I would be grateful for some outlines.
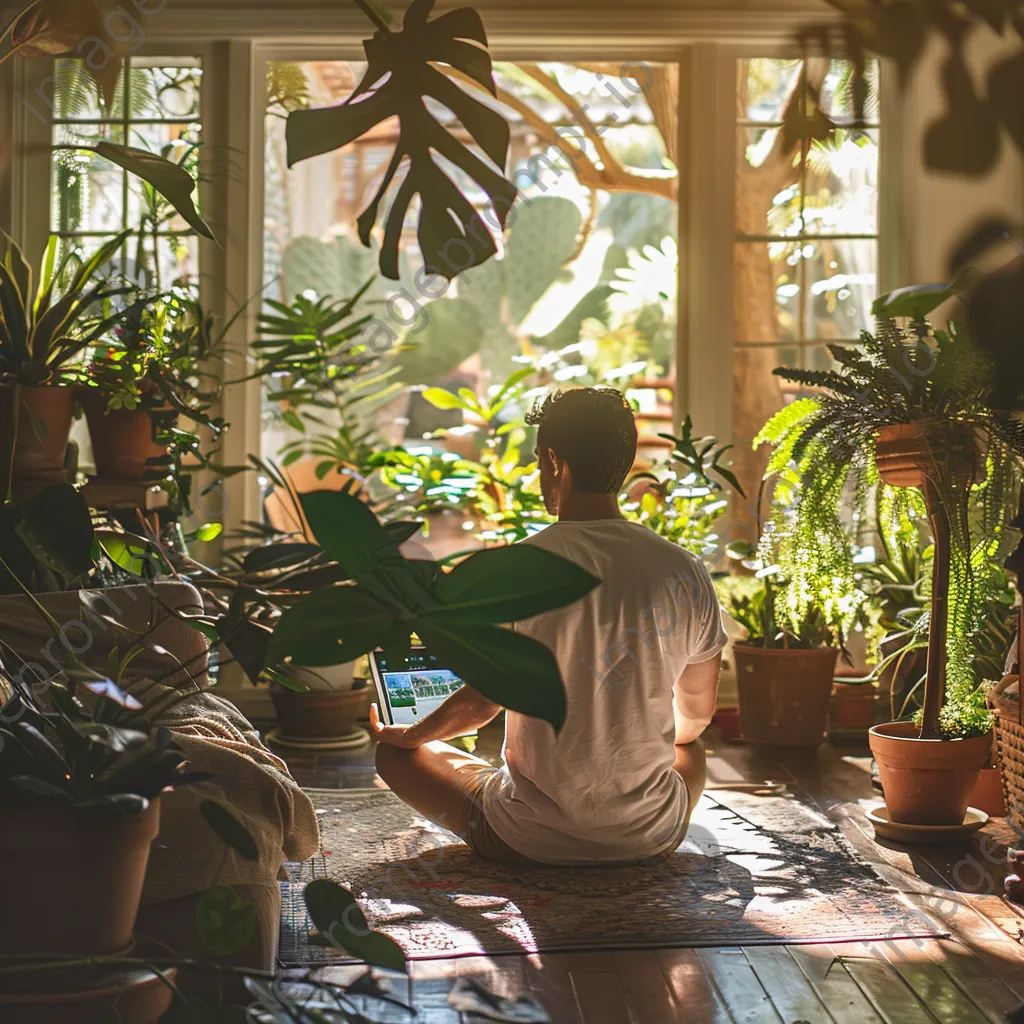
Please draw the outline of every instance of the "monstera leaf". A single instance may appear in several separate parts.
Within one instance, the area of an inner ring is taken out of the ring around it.
[[[24,9],[10,27],[10,46],[25,58],[51,57],[77,54],[84,57],[83,66],[95,80],[108,105],[112,102],[117,80],[123,63],[121,54],[111,47],[111,36],[104,28],[103,13],[95,0],[36,0]]]
[[[368,246],[381,202],[405,160],[408,165],[388,212],[379,264],[382,274],[393,280],[399,280],[399,244],[407,211],[415,194],[420,196],[418,238],[426,269],[449,279],[486,261],[497,252],[497,244],[480,213],[435,160],[435,153],[464,171],[490,198],[502,229],[518,190],[504,176],[509,144],[509,127],[500,115],[465,92],[431,63],[447,64],[474,79],[494,95],[496,91],[484,28],[478,13],[466,8],[452,10],[428,22],[434,0],[414,0],[406,14],[401,32],[392,31],[364,0],[355,0],[378,29],[364,45],[368,66],[364,79],[343,105],[291,112],[286,130],[288,166],[349,144],[388,118],[399,118],[399,140],[376,194],[357,222],[361,241]],[[428,97],[450,109],[494,166],[489,166],[441,125],[426,104]]]

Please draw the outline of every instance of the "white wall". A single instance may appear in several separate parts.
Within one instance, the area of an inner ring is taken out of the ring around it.
[[[929,125],[942,114],[944,103],[940,87],[940,74],[946,51],[944,44],[934,42],[903,96],[902,131],[898,139],[902,152],[899,285],[947,280],[948,276],[948,255],[963,233],[981,216],[998,213],[1024,222],[1024,162],[1004,131],[1000,161],[993,171],[981,178],[967,178],[925,170],[923,158],[923,139]],[[984,71],[1006,44],[987,29],[976,31],[968,49],[969,61],[980,87],[984,89]]]

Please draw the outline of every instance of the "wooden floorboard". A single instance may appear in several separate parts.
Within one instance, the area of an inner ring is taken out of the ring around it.
[[[414,962],[411,967],[412,999],[418,1024],[481,1024],[453,1011],[447,995],[458,977],[474,977],[509,999],[528,992],[547,1010],[553,1024],[887,1024],[1001,1024],[1007,1013],[1024,1003],[1024,912],[1001,897],[1008,843],[1015,840],[1005,827],[988,827],[969,847],[917,848],[877,843],[863,808],[881,797],[871,789],[864,753],[825,746],[816,756],[784,754],[712,741],[709,745],[709,787],[749,787],[767,782],[781,783],[838,824],[857,854],[906,897],[909,913],[924,914],[952,936],[947,940],[900,940],[887,943],[823,943],[816,945],[575,953]]]

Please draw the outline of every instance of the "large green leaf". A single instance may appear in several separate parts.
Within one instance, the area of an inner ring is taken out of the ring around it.
[[[203,800],[200,804],[200,812],[215,833],[228,845],[239,853],[244,859],[254,862],[259,860],[258,846],[247,828],[224,806],[212,800]]]
[[[949,284],[927,284],[900,288],[877,297],[872,306],[872,315],[888,318],[902,318],[921,319],[927,316],[954,295],[952,288]]]
[[[195,231],[208,239],[215,240],[213,233],[198,212],[192,199],[197,183],[184,168],[154,153],[129,146],[103,141],[93,147],[96,153],[146,181],[167,200]]]
[[[268,665],[278,665],[289,657],[295,666],[324,667],[346,663],[376,648],[394,621],[394,616],[361,587],[342,585],[314,592],[287,610],[279,621],[270,638],[267,654]]]
[[[502,116],[467,93],[431,63],[448,64],[496,94],[486,36],[479,14],[467,8],[455,9],[427,22],[434,0],[412,0],[400,32],[391,31],[363,2],[357,1],[379,29],[364,45],[368,66],[365,77],[349,99],[341,106],[293,111],[287,119],[288,165],[346,146],[391,116],[399,119],[399,140],[376,195],[357,221],[361,240],[368,246],[380,204],[404,160],[409,165],[388,212],[380,260],[380,271],[391,280],[399,280],[399,245],[406,214],[415,194],[421,195],[418,240],[427,270],[450,278],[489,259],[498,249],[484,218],[435,159],[436,154],[465,172],[492,200],[499,223],[503,227],[518,190],[504,176],[509,144],[509,128]],[[440,124],[426,106],[427,96],[449,108],[494,166],[489,166]]]
[[[565,724],[566,696],[559,668],[551,651],[539,641],[499,626],[468,623],[439,613],[417,619],[414,624],[415,632],[437,658],[468,684],[492,701],[508,709],[548,721],[557,731]]]
[[[311,920],[320,933],[330,944],[371,965],[406,972],[406,957],[400,946],[387,936],[372,930],[352,894],[330,879],[318,879],[309,883],[304,891],[304,899]]]
[[[365,503],[352,495],[333,491],[317,491],[300,495],[302,508],[314,536],[327,555],[351,575],[370,572],[374,566],[379,552],[395,547],[394,540]]]
[[[196,911],[196,926],[199,937],[206,951],[218,957],[232,956],[247,948],[259,923],[259,908],[253,901],[242,899],[230,885],[216,885],[202,893]]]
[[[66,583],[81,578],[94,567],[95,536],[89,511],[81,494],[71,484],[55,484],[38,493],[26,503],[24,516],[17,527],[17,532],[34,555],[44,564],[61,575]]]
[[[576,602],[601,582],[573,562],[532,544],[519,544],[479,552],[462,562],[451,573],[438,577],[433,593],[447,611],[469,621],[484,623],[507,623],[527,618]]]

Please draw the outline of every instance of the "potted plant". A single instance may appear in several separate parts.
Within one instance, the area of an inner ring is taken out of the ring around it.
[[[188,506],[188,471],[210,463],[202,453],[198,428],[206,428],[210,441],[216,441],[227,425],[210,412],[220,393],[220,380],[209,370],[214,360],[224,352],[226,334],[241,311],[220,329],[188,288],[176,287],[160,299],[134,303],[103,345],[93,348],[83,387],[77,393],[88,422],[98,477],[108,481],[150,481],[161,484],[172,499]]]
[[[81,370],[77,364],[86,349],[122,320],[123,311],[110,312],[110,302],[131,290],[102,277],[128,236],[124,232],[99,248],[92,256],[75,266],[75,255],[69,250],[57,261],[58,238],[51,237],[43,258],[37,282],[21,250],[9,237],[0,267],[0,295],[3,301],[0,322],[0,471],[5,494],[9,496],[14,482],[50,483],[66,479],[66,450],[73,416],[74,386]]]
[[[0,864],[11,879],[28,863],[47,881],[45,885],[6,885],[0,895],[0,915],[4,919],[0,952],[116,954],[129,948],[151,844],[159,829],[159,796],[165,789],[189,781],[183,770],[185,760],[166,730],[154,731],[140,713],[142,705],[107,677],[90,671],[70,655],[63,673],[48,680],[7,670],[6,695],[0,732],[0,797],[5,825],[0,843]],[[37,609],[56,637],[61,628],[37,602]]]
[[[905,289],[880,298],[874,307],[880,323],[876,337],[865,332],[859,349],[829,346],[839,368],[825,372],[777,369],[776,374],[820,393],[794,402],[768,422],[757,441],[775,445],[769,470],[782,474],[774,492],[809,560],[823,551],[833,553],[834,573],[844,587],[853,583],[852,556],[842,556],[845,531],[839,511],[844,494],[851,495],[854,520],[864,515],[866,498],[876,484],[921,490],[934,544],[928,631],[928,656],[923,705],[913,721],[897,721],[873,727],[869,733],[891,820],[905,824],[961,825],[978,772],[991,750],[991,716],[985,712],[972,668],[973,642],[983,615],[976,584],[978,556],[1000,542],[1004,511],[1024,449],[1024,435],[1011,412],[992,407],[992,366],[965,329],[950,323],[948,331],[933,331],[925,317],[953,294],[952,288]]]
[[[697,554],[711,567],[720,562],[724,554],[715,526],[726,512],[730,490],[745,498],[745,493],[724,458],[733,445],[719,445],[715,438],[694,436],[692,420],[687,415],[679,437],[664,433],[658,436],[674,445],[669,455],[649,470],[634,474],[628,481],[625,494],[619,499],[625,516],[648,527],[667,539]]]
[[[815,747],[825,739],[833,680],[839,649],[833,642],[833,634],[819,608],[806,609],[798,618],[785,611],[787,585],[777,564],[764,569],[755,580],[735,580],[727,588],[726,609],[745,630],[747,640],[733,645],[739,701],[740,734],[746,742],[777,746]]]

